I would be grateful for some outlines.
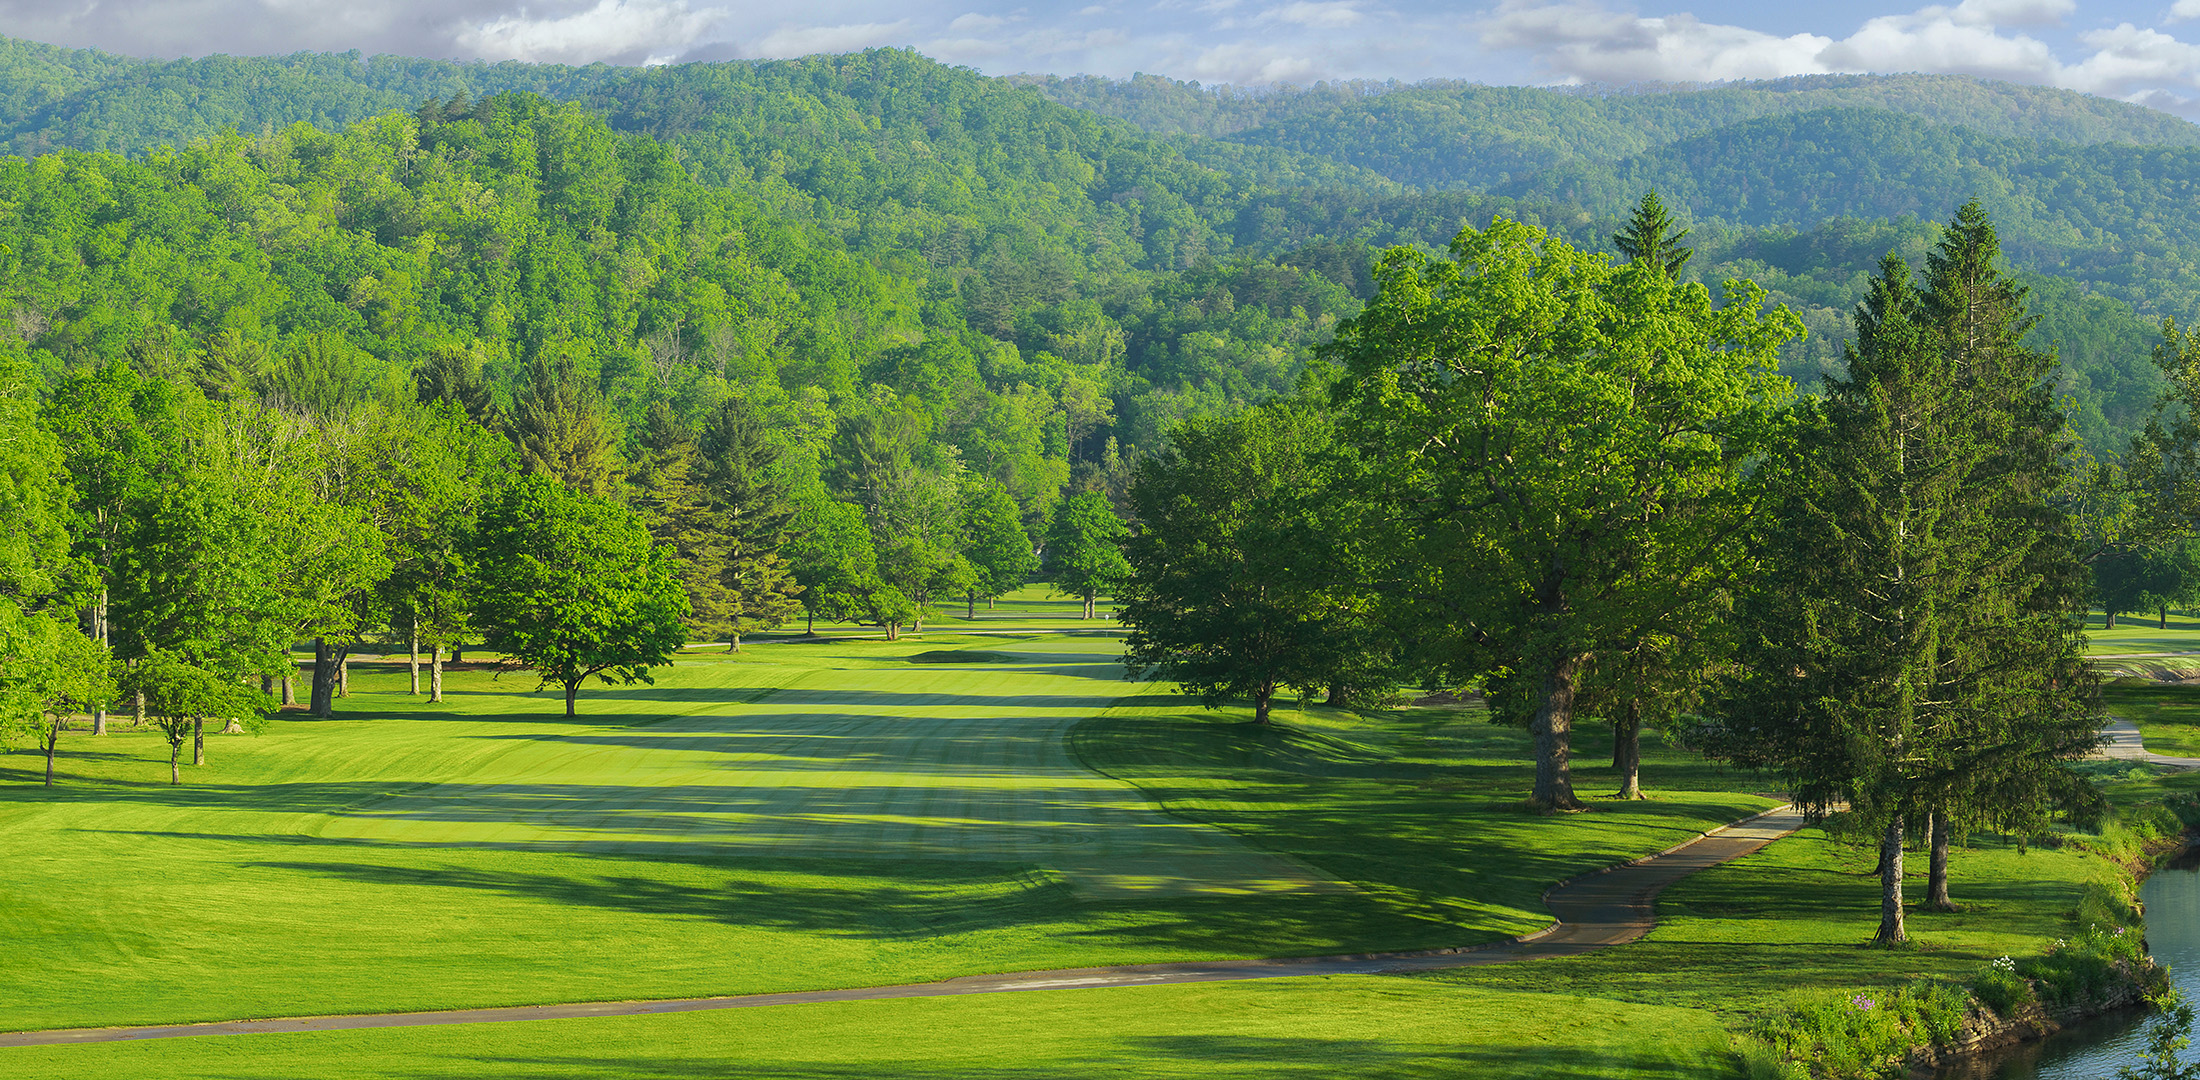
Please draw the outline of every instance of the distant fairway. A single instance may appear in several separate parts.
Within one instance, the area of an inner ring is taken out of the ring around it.
[[[913,664],[809,668],[762,645],[764,662],[708,657],[682,663],[676,687],[600,689],[594,702],[644,702],[679,714],[640,727],[504,739],[499,752],[471,763],[463,779],[396,793],[348,808],[313,833],[322,839],[580,852],[689,860],[749,856],[1029,863],[1059,874],[1081,895],[1102,899],[1149,893],[1213,894],[1341,888],[1301,863],[1251,849],[1219,829],[1164,817],[1135,787],[1094,774],[1067,758],[1062,735],[1069,726],[1145,689],[1122,681],[1113,638],[1083,637],[994,646],[998,660],[973,666]]]

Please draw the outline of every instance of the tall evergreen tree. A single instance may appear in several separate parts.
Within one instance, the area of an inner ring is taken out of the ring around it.
[[[709,616],[729,634],[729,651],[738,651],[743,633],[779,626],[797,609],[800,589],[782,552],[794,510],[778,472],[780,449],[771,441],[760,418],[745,400],[729,399],[712,414],[696,444],[697,478],[708,503],[711,531],[715,538],[721,591],[713,597],[721,606]]]
[[[1675,279],[1692,255],[1692,249],[1680,246],[1690,231],[1685,229],[1677,229],[1662,201],[1653,190],[1646,194],[1634,210],[1627,225],[1612,238],[1615,246],[1630,262],[1648,264],[1669,279]]]
[[[1719,752],[1786,772],[1798,803],[1820,814],[1841,803],[1880,833],[1881,919],[1876,941],[1906,941],[1903,852],[1910,829],[1930,831],[1929,903],[1946,906],[1947,848],[1954,823],[1987,819],[2015,832],[2036,827],[2049,810],[2086,800],[2090,791],[2064,765],[2098,743],[2097,691],[2082,658],[2083,572],[2067,517],[2054,507],[2063,447],[2041,360],[1992,328],[2022,332],[2021,309],[2000,320],[1913,287],[1909,266],[1890,254],[1858,312],[1846,375],[1829,381],[1823,406],[1805,411],[1802,438],[1779,469],[1765,571],[1741,607],[1743,681],[1730,705]],[[1951,226],[1927,281],[2001,302],[2022,296],[1974,273],[1991,230]]]
[[[482,369],[481,359],[474,350],[446,344],[430,350],[413,371],[416,399],[423,404],[446,400],[455,404],[475,423],[492,427],[499,423],[492,391]]]
[[[696,477],[697,458],[695,434],[678,421],[667,404],[659,400],[647,412],[641,440],[642,452],[630,477],[631,504],[658,544],[669,553],[673,569],[690,601],[689,630],[701,639],[718,632],[727,606],[725,544],[715,529],[717,521],[707,492]]]
[[[564,484],[569,490],[601,498],[612,496],[617,491],[619,466],[611,432],[602,412],[600,396],[582,377],[570,350],[547,346],[528,365],[526,382],[517,399],[510,422],[522,469],[529,474],[548,476]]]

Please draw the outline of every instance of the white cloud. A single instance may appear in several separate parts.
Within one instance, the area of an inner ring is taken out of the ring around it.
[[[486,58],[546,62],[582,62],[640,51],[679,51],[702,35],[717,19],[716,13],[693,11],[684,0],[600,0],[594,7],[560,17],[537,18],[525,13],[505,15],[459,31],[456,42]]]
[[[798,57],[823,53],[845,53],[878,46],[900,44],[906,41],[910,23],[905,19],[890,23],[862,23],[831,26],[783,27],[762,38],[754,47],[754,55],[770,58]]]
[[[1317,29],[1341,29],[1358,23],[1364,17],[1356,0],[1328,0],[1324,2],[1312,2],[1308,0],[1298,1],[1265,11],[1258,17],[1261,22],[1282,22]]]
[[[961,15],[950,23],[948,29],[954,32],[969,32],[995,29],[1007,23],[1009,19],[1002,16],[986,15],[973,12]]]
[[[1231,43],[1202,50],[1191,60],[1187,74],[1201,80],[1245,84],[1263,84],[1311,81],[1325,74],[1323,67],[1310,57],[1291,54],[1290,50],[1245,43]]]
[[[1820,35],[1800,34],[1783,37],[1735,26],[1705,23],[1688,14],[1659,17],[1624,16],[1592,3],[1551,4],[1508,0],[1482,27],[1482,43],[1490,48],[1530,50],[1547,69],[1565,80],[1578,82],[1699,81],[1775,77],[1828,70],[1819,57],[1833,41]]]
[[[2171,7],[2168,15],[2169,21],[2179,21],[2200,18],[2200,0],[2175,0]]]
[[[1955,9],[1929,7],[1908,15],[1885,16],[1869,19],[1856,33],[1824,50],[1820,61],[1833,70],[1960,73],[2025,82],[2054,82],[2061,66],[2049,45],[2027,35],[2003,36],[1978,10],[1966,11],[1969,1]]]

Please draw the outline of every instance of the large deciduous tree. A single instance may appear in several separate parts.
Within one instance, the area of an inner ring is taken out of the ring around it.
[[[1555,810],[1578,809],[1568,762],[1575,701],[1595,657],[1708,619],[1746,558],[1745,531],[1753,506],[1744,466],[1769,445],[1790,385],[1775,373],[1778,345],[1801,331],[1785,308],[1764,312],[1764,292],[1750,282],[1729,282],[1723,304],[1647,262],[1616,268],[1534,228],[1501,218],[1457,237],[1446,260],[1399,248],[1383,257],[1379,290],[1362,315],[1342,326],[1330,354],[1345,364],[1346,431],[1376,468],[1382,499],[1393,509],[1403,562],[1395,615],[1422,644],[1422,663],[1460,684],[1497,675],[1535,735],[1534,805]]]
[[[26,613],[12,601],[0,597],[0,735],[20,730],[34,733],[45,755],[45,785],[52,786],[59,740],[69,714],[105,705],[115,689],[108,649],[69,624],[46,613]]]
[[[1047,530],[1042,564],[1060,591],[1082,600],[1082,618],[1094,618],[1096,597],[1115,588],[1128,578],[1131,569],[1122,552],[1121,543],[1129,531],[1104,494],[1084,491],[1064,499],[1054,509]]]
[[[990,605],[993,599],[1021,587],[1039,567],[1039,556],[1022,524],[1020,510],[1007,489],[997,481],[976,479],[965,484],[962,507],[965,554],[970,570],[966,594],[966,617],[975,618],[976,604],[982,598]]]
[[[606,500],[570,491],[546,476],[524,476],[487,500],[470,550],[468,588],[470,607],[487,646],[563,689],[566,716],[574,716],[578,688],[593,675],[607,684],[651,682],[650,669],[667,663],[684,643],[687,602],[664,551],[655,546],[646,528],[627,508]]]
[[[1269,723],[1272,700],[1283,687],[1338,688],[1344,698],[1369,662],[1363,586],[1366,568],[1347,542],[1353,531],[1341,509],[1355,500],[1348,483],[1336,483],[1333,431],[1326,417],[1304,402],[1281,402],[1229,419],[1188,423],[1176,431],[1170,452],[1139,462],[1129,491],[1137,526],[1123,547],[1131,570],[1118,592],[1121,619],[1130,627],[1124,662],[1133,671],[1156,670],[1212,707],[1234,698],[1251,699],[1257,723]]]

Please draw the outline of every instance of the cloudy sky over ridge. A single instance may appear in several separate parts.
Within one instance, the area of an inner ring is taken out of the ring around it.
[[[995,74],[1028,71],[1122,75],[1142,71],[1215,83],[1305,82],[1333,78],[1458,78],[1494,83],[1704,81],[1827,72],[1958,72],[2080,90],[2200,115],[2200,0],[2079,4],[2073,0],[1967,0],[1951,5],[1752,2],[1748,0],[1515,0],[1463,5],[1417,0],[1099,0],[1056,5],[968,0],[816,0],[808,4],[766,4],[745,0],[0,0],[0,33],[149,57],[318,50],[577,63],[641,63],[840,52],[882,45],[903,46]]]

